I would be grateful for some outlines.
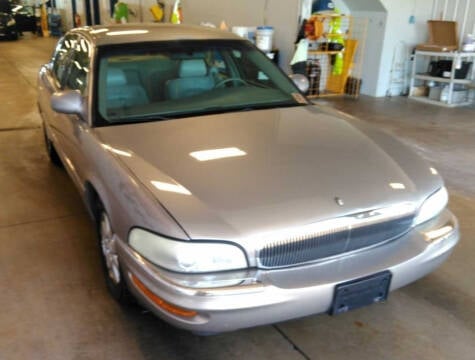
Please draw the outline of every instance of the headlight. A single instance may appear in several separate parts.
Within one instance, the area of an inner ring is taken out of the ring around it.
[[[448,200],[448,193],[446,188],[443,187],[435,193],[426,199],[422,205],[419,209],[418,213],[414,221],[414,225],[418,225],[423,223],[433,218],[439,214],[447,206]]]
[[[129,237],[129,243],[131,247],[148,260],[157,265],[172,271],[187,273],[198,273],[240,269],[248,268],[246,258],[242,250],[236,246],[223,243],[180,241],[173,240],[136,228],[131,231]]]
[[[7,26],[14,26],[16,23],[17,22],[13,19],[11,19],[7,22]]]

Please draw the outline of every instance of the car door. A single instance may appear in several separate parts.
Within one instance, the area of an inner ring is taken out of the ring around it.
[[[83,188],[83,166],[84,162],[83,140],[90,127],[87,119],[74,114],[61,114],[56,112],[51,108],[50,101],[52,95],[59,91],[79,91],[87,104],[89,83],[89,72],[91,61],[91,47],[88,41],[80,35],[67,35],[57,47],[51,63],[40,72],[40,81],[43,85],[40,89],[40,97],[44,101],[40,105],[42,111],[47,120],[47,128],[48,134],[61,158],[64,165],[78,187]]]

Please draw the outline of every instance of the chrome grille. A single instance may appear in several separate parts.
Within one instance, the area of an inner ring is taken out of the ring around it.
[[[349,217],[348,225],[341,225],[312,233],[311,236],[300,235],[296,237],[289,236],[286,238],[275,241],[270,240],[258,250],[258,265],[265,268],[272,268],[288,266],[306,263],[373,246],[400,237],[409,231],[412,225],[414,217],[414,211],[407,214],[400,214],[396,217],[387,218],[369,215],[370,212]]]

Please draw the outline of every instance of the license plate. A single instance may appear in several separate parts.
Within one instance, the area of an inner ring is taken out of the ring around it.
[[[355,309],[384,301],[387,299],[392,275],[389,271],[383,272],[337,285],[335,289],[333,304],[330,310],[330,315],[337,315]]]

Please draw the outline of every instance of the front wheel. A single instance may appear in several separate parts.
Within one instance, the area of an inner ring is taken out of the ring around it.
[[[10,36],[10,40],[14,41],[17,40],[18,40],[19,36],[19,35],[18,31],[15,30]]]
[[[45,145],[47,154],[50,161],[52,163],[56,166],[61,168],[63,165],[59,156],[53,144],[49,138],[48,137],[45,126],[43,124],[43,132]]]
[[[117,249],[117,241],[119,241],[112,228],[110,220],[108,215],[101,205],[99,205],[98,218],[98,228],[99,244],[102,262],[106,283],[110,293],[120,304],[129,304],[131,297],[121,271]]]

